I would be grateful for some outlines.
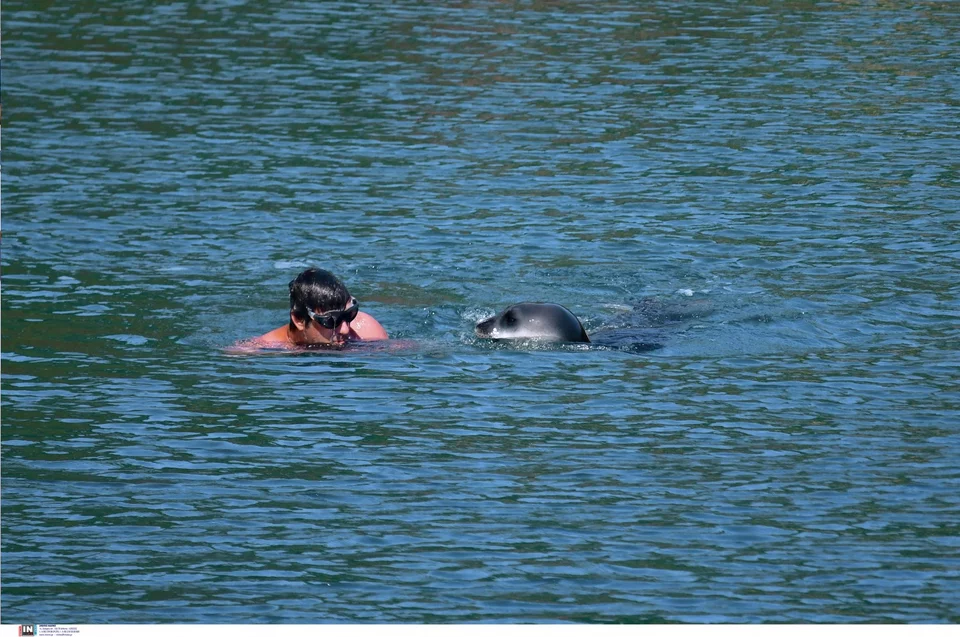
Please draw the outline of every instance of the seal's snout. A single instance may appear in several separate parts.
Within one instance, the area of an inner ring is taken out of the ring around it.
[[[476,334],[481,337],[490,337],[495,325],[496,316],[492,316],[476,324],[475,330]]]

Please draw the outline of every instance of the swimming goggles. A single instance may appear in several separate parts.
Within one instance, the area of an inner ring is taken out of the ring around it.
[[[353,297],[351,306],[343,310],[333,310],[322,313],[316,313],[306,307],[307,313],[311,319],[315,321],[324,328],[334,330],[339,324],[352,322],[358,316],[359,306],[357,300]]]

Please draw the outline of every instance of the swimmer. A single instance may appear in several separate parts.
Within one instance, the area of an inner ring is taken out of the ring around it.
[[[302,347],[314,345],[338,345],[348,341],[360,340],[365,341],[389,339],[388,335],[379,322],[367,313],[359,311],[359,304],[339,279],[330,272],[320,269],[308,269],[301,273],[289,284],[290,316],[288,324],[275,329],[245,344],[263,347]]]

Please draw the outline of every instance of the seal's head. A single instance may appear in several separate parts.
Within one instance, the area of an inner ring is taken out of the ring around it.
[[[476,332],[479,337],[498,339],[528,339],[559,342],[590,342],[582,325],[575,315],[563,306],[551,303],[531,303],[527,302],[509,306],[499,314],[479,322],[476,326]]]

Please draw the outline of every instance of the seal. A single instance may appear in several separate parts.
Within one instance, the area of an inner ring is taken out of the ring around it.
[[[637,353],[649,352],[663,347],[662,327],[670,321],[658,320],[664,317],[649,317],[649,308],[643,304],[634,310],[634,320],[618,328],[605,328],[589,337],[578,318],[568,309],[559,304],[526,302],[509,306],[499,314],[478,322],[475,329],[478,337],[505,340],[530,340],[548,342],[588,343],[599,348],[622,350]],[[657,303],[651,307],[660,307]]]
[[[500,313],[477,323],[475,330],[479,337],[498,339],[527,339],[554,342],[572,342],[589,343],[590,341],[580,321],[570,310],[559,304],[525,302],[509,306]]]

